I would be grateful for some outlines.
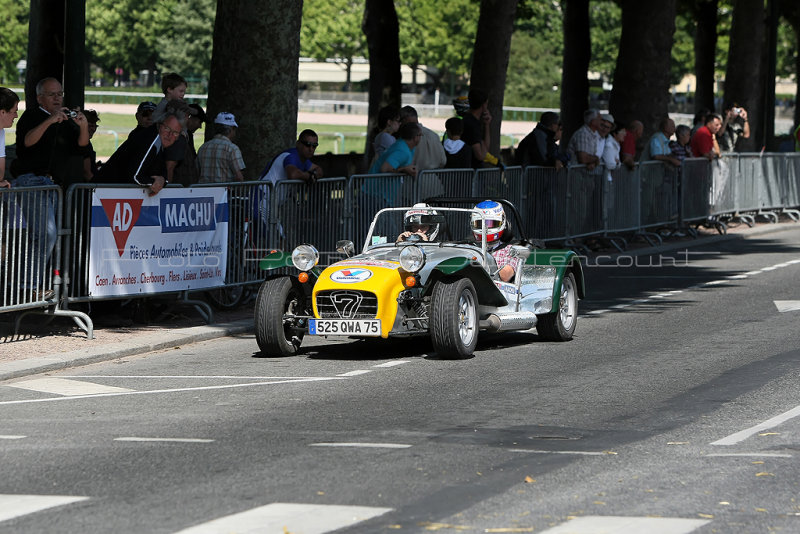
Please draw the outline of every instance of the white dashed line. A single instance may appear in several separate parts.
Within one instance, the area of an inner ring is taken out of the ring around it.
[[[748,438],[761,431],[770,429],[779,425],[800,415],[800,405],[790,410],[752,427],[735,433],[711,443],[711,445],[718,445],[723,446],[734,445]]]
[[[166,442],[189,443],[211,443],[216,441],[212,439],[192,438],[158,438],[136,437],[119,437],[114,439],[114,441],[131,442]]]
[[[14,440],[23,439],[27,437],[28,436],[20,435],[0,435],[0,440]]]
[[[397,366],[411,362],[407,361],[400,360],[398,361],[393,361],[387,362],[380,364],[375,365],[374,367],[381,368],[387,368]]]
[[[787,458],[792,458],[794,455],[783,453],[710,453],[705,456],[712,457],[764,457]]]
[[[63,379],[65,378],[39,378],[6,384],[11,387],[66,396],[78,396],[93,395],[109,393],[121,393],[135,391],[130,389],[103,385],[82,381]]]
[[[90,497],[80,496],[36,495],[0,494],[0,521],[5,521],[17,517],[40,511],[45,509],[86,500]]]
[[[701,519],[646,517],[596,516],[585,516],[574,518],[555,527],[542,531],[542,534],[602,534],[606,533],[623,534],[639,534],[643,532],[663,534],[687,534],[709,523],[709,520]]]
[[[352,442],[321,442],[319,443],[313,443],[308,446],[315,447],[339,447],[362,448],[376,448],[399,449],[403,449],[413,447],[409,444],[387,443]]]
[[[606,456],[613,455],[615,453],[598,451],[563,451],[541,450],[519,449],[506,449],[510,452],[541,454],[557,454],[568,455],[591,456]]]
[[[336,375],[336,376],[341,377],[348,377],[357,376],[365,374],[372,372],[373,371],[367,370],[355,370],[353,371],[352,371]]]
[[[274,503],[212,520],[180,531],[174,534],[227,534],[232,532],[249,533],[263,532],[267,533],[294,532],[308,534],[321,534],[334,531],[391,512],[392,508],[291,503]]]

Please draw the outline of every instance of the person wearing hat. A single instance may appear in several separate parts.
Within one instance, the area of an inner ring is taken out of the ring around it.
[[[180,136],[186,120],[184,103],[173,101],[153,114],[154,123],[149,127],[135,130],[100,169],[94,179],[95,183],[131,183],[140,185],[148,188],[150,196],[156,195],[168,184],[165,151],[174,144]]]
[[[193,136],[196,131],[206,122],[206,113],[199,104],[193,103],[187,106],[186,126],[182,134],[185,141],[183,159],[179,161],[175,169],[173,177],[173,181],[182,185],[188,187],[198,182],[200,176],[198,171],[197,160],[197,153]]]
[[[144,101],[139,104],[135,115],[137,122],[137,126],[134,130],[141,128],[147,128],[153,124],[152,115],[157,105],[151,101]]]
[[[240,182],[244,181],[243,171],[245,167],[240,148],[232,142],[238,129],[238,125],[233,114],[228,112],[219,112],[213,123],[214,137],[200,147],[197,154],[197,167],[200,183],[219,183],[236,181]]]

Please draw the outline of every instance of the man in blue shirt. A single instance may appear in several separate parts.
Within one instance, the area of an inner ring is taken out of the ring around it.
[[[310,184],[323,176],[322,168],[310,161],[318,145],[318,136],[313,130],[307,129],[301,132],[295,146],[279,154],[268,164],[262,172],[259,179],[270,181],[275,185],[282,180],[302,180]]]

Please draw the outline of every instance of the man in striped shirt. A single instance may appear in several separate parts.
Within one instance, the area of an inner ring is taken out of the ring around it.
[[[244,178],[242,172],[245,166],[239,147],[233,143],[238,127],[233,114],[226,112],[220,112],[214,120],[214,137],[199,148],[197,156],[197,163],[200,175],[199,183],[216,183],[237,181],[242,182]]]

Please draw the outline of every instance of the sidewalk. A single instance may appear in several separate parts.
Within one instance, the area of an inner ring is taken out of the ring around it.
[[[215,324],[207,325],[196,311],[189,307],[176,308],[159,314],[150,324],[137,323],[123,314],[119,322],[102,313],[93,318],[95,322],[94,339],[90,340],[69,318],[55,318],[49,324],[44,316],[32,315],[25,318],[19,336],[13,336],[13,323],[9,325],[9,317],[0,316],[0,381],[43,372],[160,350],[167,350],[187,344],[239,334],[251,335],[254,327],[254,302],[252,301],[233,311],[215,311]],[[643,255],[687,248],[694,248],[725,240],[747,238],[800,228],[800,224],[782,218],[779,224],[760,223],[751,229],[744,224],[729,227],[727,235],[720,235],[714,230],[704,229],[697,238],[684,237],[665,239],[662,245],[652,248],[641,242],[631,243],[625,255]],[[595,251],[595,254],[614,257],[615,250]],[[253,339],[253,351],[258,349]]]

